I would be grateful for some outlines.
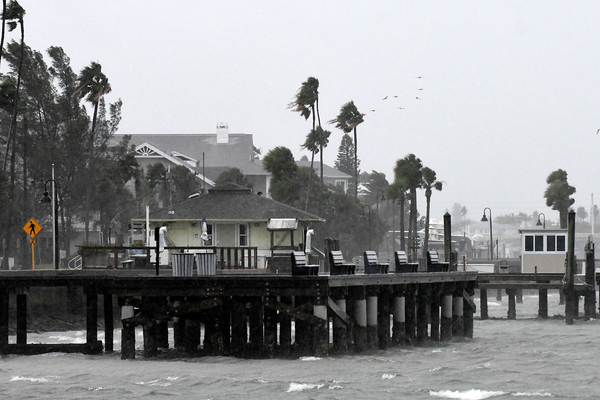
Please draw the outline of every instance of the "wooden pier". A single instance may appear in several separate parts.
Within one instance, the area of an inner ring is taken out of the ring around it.
[[[58,351],[94,354],[113,351],[114,329],[113,298],[121,308],[121,355],[123,359],[136,358],[135,328],[142,325],[144,334],[143,357],[152,357],[172,345],[184,355],[220,355],[257,358],[336,354],[386,348],[393,345],[405,345],[448,340],[454,337],[473,337],[474,296],[477,279],[477,272],[399,273],[359,275],[313,276],[297,276],[270,274],[227,275],[180,277],[151,275],[147,271],[122,270],[83,271],[0,271],[0,354],[32,354]],[[27,342],[27,315],[28,289],[34,287],[82,287],[84,292],[87,334],[85,344],[32,344]],[[16,300],[16,343],[9,343],[9,300],[11,292]],[[105,342],[98,340],[99,301],[101,297],[104,318]],[[168,326],[173,326],[174,343],[168,343]]]

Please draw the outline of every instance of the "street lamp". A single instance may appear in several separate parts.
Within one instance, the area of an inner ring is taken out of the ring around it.
[[[485,207],[483,212],[483,216],[481,220],[483,222],[487,222],[488,220],[486,216],[486,210],[490,211],[489,212],[490,236],[490,240],[489,251],[490,259],[493,260],[493,248],[494,244],[493,244],[492,223],[492,213],[490,208],[489,207]]]
[[[59,263],[58,240],[58,221],[57,214],[58,205],[57,207],[56,188],[56,182],[54,179],[54,164],[52,164],[52,179],[46,181],[43,195],[41,199],[40,198],[40,203],[49,204],[53,204],[52,210],[53,224],[53,265],[55,270],[59,270]],[[52,182],[52,200],[50,197],[47,188],[48,183]]]
[[[362,209],[362,213],[360,217],[360,219],[364,220],[365,216],[365,208],[368,208],[368,212],[369,234],[369,250],[372,250],[371,245],[371,207],[368,205],[363,205]]]
[[[545,229],[545,214],[543,213],[539,213],[538,215],[538,219],[536,225],[537,226],[543,226],[543,229]],[[543,225],[540,219],[540,216],[544,216],[543,221]]]

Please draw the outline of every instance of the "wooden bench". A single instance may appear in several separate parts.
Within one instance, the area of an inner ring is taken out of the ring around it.
[[[292,276],[317,276],[319,271],[319,265],[313,265],[307,264],[307,257],[305,253],[300,251],[295,251],[291,253],[292,267]]]
[[[364,274],[388,273],[389,267],[389,263],[379,263],[378,260],[377,255],[375,251],[364,251]]]
[[[438,252],[434,250],[429,250],[427,253],[427,272],[449,272],[449,262],[440,262]]]
[[[394,253],[396,273],[409,273],[418,272],[418,263],[409,263],[407,255],[405,251],[397,251]]]
[[[343,255],[341,251],[330,251],[329,255],[330,275],[351,275],[355,274],[356,265],[354,264],[344,263]]]

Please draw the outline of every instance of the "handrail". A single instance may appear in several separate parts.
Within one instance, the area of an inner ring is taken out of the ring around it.
[[[74,259],[69,260],[68,264],[68,268],[71,270],[81,270],[83,265],[82,256],[80,255],[78,255],[73,258]]]

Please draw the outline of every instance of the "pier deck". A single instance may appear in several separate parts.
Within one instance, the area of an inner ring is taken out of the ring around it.
[[[159,348],[168,348],[167,331],[169,324],[173,326],[175,337],[174,346],[192,355],[212,354],[245,357],[270,357],[296,355],[320,355],[387,347],[394,344],[407,344],[429,340],[447,340],[454,336],[472,337],[474,305],[472,299],[477,282],[477,272],[420,273],[318,276],[302,276],[254,274],[178,277],[164,275],[156,276],[147,270],[131,270],[61,271],[0,271],[0,353],[30,354],[53,351],[96,353],[113,350],[113,297],[121,308],[122,358],[135,358],[135,327],[141,325],[144,330],[144,357],[156,356]],[[87,331],[85,344],[27,344],[27,305],[28,287],[81,287],[84,293]],[[9,343],[9,293],[16,294],[17,322],[17,344]],[[105,334],[104,343],[98,340],[98,301],[100,294],[103,302]],[[330,339],[330,327],[334,335]]]

